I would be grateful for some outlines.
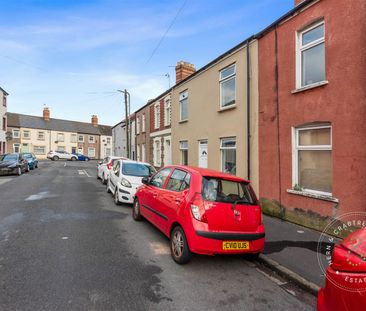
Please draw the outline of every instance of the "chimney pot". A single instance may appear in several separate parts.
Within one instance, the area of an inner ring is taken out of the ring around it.
[[[295,6],[296,6],[305,1],[306,0],[294,0]]]
[[[92,115],[91,120],[92,125],[94,126],[98,126],[98,117],[96,115]]]
[[[48,107],[44,107],[43,112],[43,118],[45,121],[49,121],[50,119],[50,111]]]
[[[178,61],[177,64],[175,68],[176,72],[176,84],[183,80],[194,73],[196,70],[193,64],[183,61]]]

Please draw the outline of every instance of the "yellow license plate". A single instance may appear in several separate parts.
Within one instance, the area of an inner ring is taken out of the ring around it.
[[[223,242],[222,246],[223,250],[249,250],[249,241],[223,241]]]

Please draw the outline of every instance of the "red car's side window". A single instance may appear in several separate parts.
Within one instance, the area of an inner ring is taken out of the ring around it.
[[[168,190],[179,192],[189,188],[190,182],[190,178],[191,178],[190,174],[184,171],[179,169],[175,169],[173,173],[171,175],[168,181],[166,188]]]
[[[165,182],[165,181],[169,175],[171,171],[171,169],[170,168],[167,168],[163,169],[153,176],[150,182],[150,184],[156,187],[161,188],[162,188]]]

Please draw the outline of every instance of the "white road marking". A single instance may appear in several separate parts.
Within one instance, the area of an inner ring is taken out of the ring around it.
[[[43,192],[39,192],[38,194],[36,194],[31,195],[25,199],[25,201],[29,201],[40,200],[47,198],[52,198],[57,196],[58,195],[49,194],[49,192],[47,191]]]
[[[66,165],[66,161],[64,164],[64,167],[66,167],[67,163]]]
[[[84,169],[85,174],[89,177],[93,177],[89,175],[88,172]]]
[[[302,234],[305,232],[302,230],[297,230],[297,233]]]
[[[4,184],[12,180],[11,178],[7,178],[3,179],[4,178],[0,179],[0,185]]]
[[[62,237],[62,240],[67,240],[68,238],[69,237],[66,236]]]
[[[78,170],[79,175],[85,175],[85,171],[83,170]]]

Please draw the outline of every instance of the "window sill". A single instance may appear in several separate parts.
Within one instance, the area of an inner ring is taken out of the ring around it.
[[[291,91],[292,94],[294,94],[298,93],[312,89],[326,85],[330,82],[326,80],[323,81],[319,82],[302,87],[296,89]]]
[[[184,120],[179,121],[180,125],[182,123],[184,123],[188,122],[188,119]]]
[[[294,189],[287,189],[287,193],[298,195],[315,199],[317,199],[331,202],[338,203],[339,203],[339,200],[336,198],[329,195],[319,194],[311,193],[311,192],[292,190]]]
[[[220,108],[218,111],[219,112],[223,112],[228,110],[235,109],[237,107],[236,104],[232,104],[232,105]]]

